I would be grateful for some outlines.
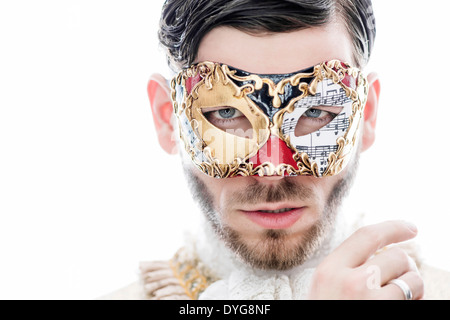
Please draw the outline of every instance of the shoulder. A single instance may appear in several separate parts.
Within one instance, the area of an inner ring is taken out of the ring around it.
[[[425,289],[425,294],[424,299],[431,300],[450,300],[450,272],[448,271],[437,268],[427,265],[421,265],[420,270],[421,274],[424,281]]]
[[[150,261],[140,263],[140,279],[116,291],[99,298],[101,300],[182,300],[189,299],[173,272],[169,261]]]

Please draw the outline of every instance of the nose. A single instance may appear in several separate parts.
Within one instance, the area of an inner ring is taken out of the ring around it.
[[[283,181],[281,180],[286,179],[286,176],[278,175],[267,176],[265,174],[264,176],[255,175],[250,178],[253,178],[255,182],[256,182],[260,185],[273,186],[279,186]]]
[[[293,166],[297,171],[298,167],[297,164],[294,160],[293,155],[294,157],[295,152],[288,147],[287,144],[278,137],[274,135],[271,135],[265,145],[258,150],[257,154],[250,159],[251,163],[252,161],[255,168],[256,167],[266,162],[270,162],[276,167],[281,164],[285,164]],[[283,178],[283,176],[265,176],[265,179],[270,178],[268,179],[277,180]]]
[[[262,183],[271,184],[279,182],[283,179],[285,178],[285,176],[277,175],[273,175],[271,176],[254,176],[254,177],[258,182]]]

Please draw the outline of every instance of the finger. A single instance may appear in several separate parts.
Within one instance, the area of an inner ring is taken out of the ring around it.
[[[345,266],[353,268],[359,266],[364,263],[378,250],[390,244],[408,240],[416,236],[417,230],[415,226],[405,221],[387,221],[384,222],[364,227],[359,229],[342,243],[339,247],[330,254],[327,258],[332,264]]]
[[[379,284],[377,285],[382,286],[392,279],[397,278],[409,271],[418,271],[414,261],[410,258],[406,252],[400,248],[396,247],[392,247],[388,249],[383,251],[375,256],[360,267],[362,269],[367,273],[371,270],[372,274],[376,267],[378,278]]]
[[[423,280],[418,272],[412,271],[406,273],[397,279],[403,280],[407,284],[411,291],[413,300],[418,300],[423,298],[424,292],[424,285]],[[393,283],[389,283],[381,288],[380,292],[382,299],[388,299],[405,300],[405,296],[402,289],[397,285]]]

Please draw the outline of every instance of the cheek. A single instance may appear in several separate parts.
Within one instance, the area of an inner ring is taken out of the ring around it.
[[[222,218],[226,218],[227,213],[233,210],[233,199],[238,191],[245,192],[247,184],[245,182],[253,178],[249,177],[233,177],[235,178],[215,179],[220,181],[215,183],[216,189],[215,189],[217,201],[218,210]]]
[[[298,182],[304,184],[311,189],[314,196],[311,198],[308,204],[313,212],[315,212],[315,215],[320,215],[320,214],[326,206],[327,200],[333,189],[339,179],[340,174],[329,177],[321,177],[319,178],[310,176],[304,177],[299,177],[295,179],[303,179]]]
[[[230,194],[241,188],[239,181],[242,177],[234,178],[229,178],[219,179],[210,177],[200,172],[197,168],[193,168],[198,179],[201,180],[207,189],[207,191],[212,199],[212,203],[214,210],[218,213],[220,218],[222,219],[229,203]]]
[[[344,171],[336,175],[329,177],[327,177],[317,178],[318,181],[316,185],[317,185],[320,192],[321,202],[325,202],[329,195],[332,191],[337,182],[341,179],[341,177],[344,172]]]
[[[208,176],[199,171],[197,168],[193,167],[195,174],[199,180],[203,183],[207,190],[208,194],[212,197],[214,208],[216,211],[217,209],[217,205],[219,202],[219,197],[222,192],[223,187],[221,181],[225,179],[216,179]]]

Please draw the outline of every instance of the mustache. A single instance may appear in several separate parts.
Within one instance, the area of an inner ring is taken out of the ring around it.
[[[230,202],[237,204],[250,204],[252,205],[262,203],[270,203],[294,201],[310,199],[316,197],[312,189],[302,184],[296,182],[288,177],[279,180],[281,181],[277,184],[267,184],[256,181],[248,186],[245,190],[241,190],[233,192],[230,197]]]

